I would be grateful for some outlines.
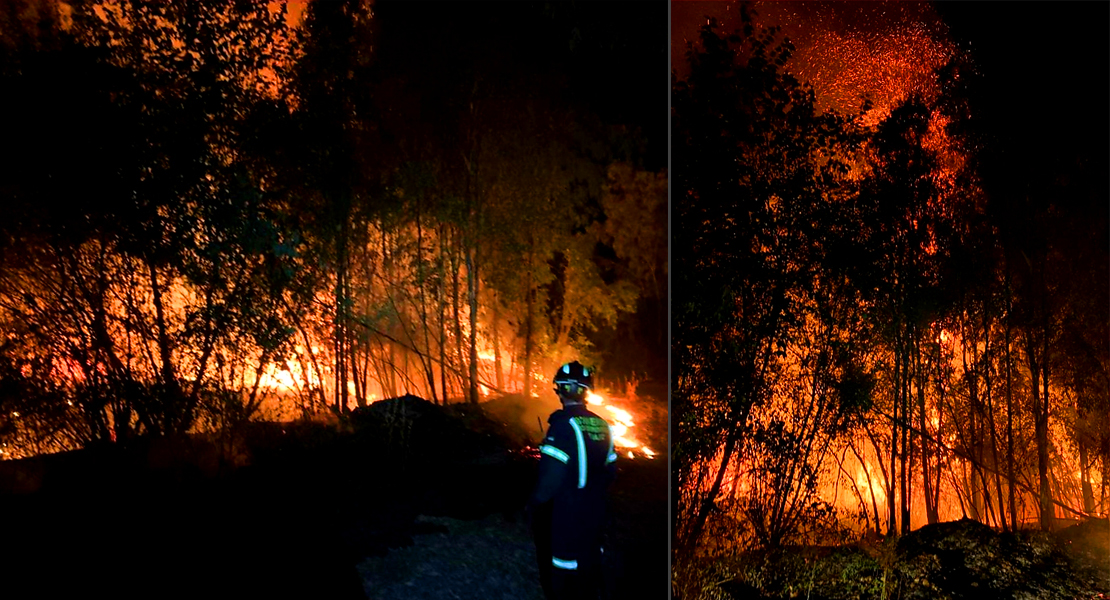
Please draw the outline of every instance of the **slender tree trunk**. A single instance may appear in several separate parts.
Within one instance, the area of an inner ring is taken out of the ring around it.
[[[872,509],[875,516],[875,534],[881,534],[881,516],[879,512],[874,494],[874,485],[870,473],[864,460],[858,450],[854,447],[854,443],[849,442],[849,447],[859,462],[864,472],[868,487],[870,497],[872,505]]]
[[[396,365],[397,361],[397,344],[391,341],[388,342],[389,352],[389,359],[387,367],[389,376],[390,386],[390,396],[395,397],[400,396],[400,388],[398,382]]]
[[[886,502],[888,511],[893,502],[893,496],[889,493],[893,488],[893,470],[889,475],[883,465],[883,458],[881,454],[879,443],[870,427],[865,424],[864,430],[870,442],[876,458],[877,465],[883,480],[880,485],[887,495]],[[893,521],[888,521],[887,535],[894,535],[896,530],[889,526]],[[875,508],[876,512],[876,519],[877,523],[881,523],[881,518],[876,504]],[[869,482],[871,476],[868,474]]]
[[[336,243],[336,278],[334,294],[334,309],[335,313],[334,328],[333,351],[335,368],[334,377],[334,399],[337,412],[346,412],[348,397],[348,366],[347,339],[348,335],[347,318],[348,307],[347,305],[349,288],[347,280],[349,266],[347,257],[349,238],[348,211],[341,208],[339,214],[340,220]]]
[[[1110,486],[1108,486],[1110,478],[1106,474],[1106,465],[1104,461],[1104,466],[1103,475],[1101,479],[1099,507],[1099,514],[1105,516],[1107,513],[1107,493]]]
[[[974,368],[975,360],[974,331],[970,324],[965,322],[965,334],[961,351],[964,374],[968,388],[968,452],[970,456],[970,473],[966,480],[970,497],[970,505],[973,519],[983,521],[981,488],[977,482],[982,478],[979,470],[980,458],[979,447],[980,449],[978,414],[979,401],[978,396],[977,374]],[[971,343],[972,361],[972,368],[969,368],[967,353]],[[971,336],[965,335],[971,332]]]
[[[499,390],[506,390],[503,371],[502,356],[500,344],[499,324],[500,318],[500,301],[496,298],[490,303],[493,308],[491,330],[494,359],[495,382]]]
[[[845,469],[844,465],[848,448],[845,448],[842,452],[838,459],[838,470],[837,480],[834,489],[838,489],[841,475],[852,485],[852,490],[863,513],[865,525],[865,532],[872,532],[872,524],[869,510],[867,508],[867,502],[862,495],[862,491],[856,481],[855,477]],[[878,534],[878,525],[876,522],[875,529],[875,533]],[[835,497],[832,503],[836,504]],[[866,476],[866,468],[863,468]],[[863,465],[862,460],[859,464]],[[735,491],[732,496],[735,497]]]
[[[1012,390],[1012,343],[1011,339],[1012,295],[1009,279],[1009,273],[1008,268],[1005,275],[1005,287],[1007,299],[1007,308],[1005,328],[1006,360],[1007,427],[1007,454],[1010,521],[1012,530],[1017,532],[1018,526],[1016,500],[1016,490],[1014,448],[1013,415],[1014,408]]]
[[[719,466],[711,488],[696,509],[695,518],[681,545],[684,553],[688,553],[694,549],[710,513],[715,507],[714,501],[719,494],[724,477],[737,445],[739,434],[734,430],[727,437],[722,456],[721,464]]]
[[[932,497],[932,487],[930,473],[930,453],[927,436],[919,436],[922,473],[923,492],[927,523],[935,524],[939,521],[939,517],[936,504]],[[918,335],[916,341],[916,347],[914,355],[918,397],[919,427],[920,431],[926,432],[927,417],[926,413],[925,390],[927,382],[927,374],[922,363],[922,354],[920,346],[922,336]]]
[[[912,411],[910,407],[911,362],[912,328],[907,328],[905,333],[907,337],[903,343],[902,392],[902,413],[904,421],[902,429],[902,446],[903,450],[902,469],[902,523],[901,530],[903,534],[908,534],[911,526],[913,457],[912,420]]]
[[[984,356],[985,393],[987,402],[988,423],[990,428],[990,437],[992,457],[991,463],[994,473],[995,487],[998,509],[998,524],[1002,529],[1006,529],[1005,510],[1005,504],[1002,490],[1000,457],[993,399],[993,390],[991,374],[992,360],[990,328],[990,324],[987,311],[984,310],[983,322],[985,339]]]
[[[463,345],[463,335],[461,329],[461,315],[459,299],[460,293],[460,282],[458,249],[456,248],[452,258],[454,275],[453,278],[453,290],[452,297],[454,324],[456,359],[457,357],[459,368],[457,374],[460,390],[464,389],[465,383],[462,378],[462,370],[466,363],[464,356]]]
[[[1089,454],[1086,445],[1082,439],[1077,442],[1079,447],[1080,467],[1081,483],[1084,512],[1088,515],[1094,515],[1094,502],[1093,491],[1089,475]]]
[[[898,454],[898,429],[899,409],[898,386],[896,382],[894,391],[895,395],[893,406],[893,415],[891,427],[890,470],[890,477],[888,483],[887,497],[888,511],[888,532],[892,534],[897,531],[896,484],[897,475],[896,462]],[[900,360],[895,349],[895,383],[899,377]]]
[[[440,386],[442,394],[443,404],[446,405],[448,396],[446,358],[446,335],[447,331],[446,322],[446,303],[445,299],[446,287],[446,275],[444,268],[447,259],[446,242],[446,226],[440,224],[439,233],[439,240],[440,254],[438,262],[439,278],[437,288],[437,294],[439,321],[439,347],[440,361],[439,365],[440,373]]]
[[[478,288],[477,241],[475,240],[473,249],[468,250],[467,257],[469,316],[470,320],[469,343],[469,402],[477,405],[479,398],[478,381],[477,331],[479,326],[478,309]]]
[[[1050,398],[1049,391],[1049,358],[1048,343],[1049,333],[1047,311],[1045,307],[1044,312],[1044,326],[1042,334],[1043,350],[1041,363],[1043,376],[1043,392],[1041,396],[1042,400],[1037,416],[1039,426],[1038,443],[1038,470],[1040,482],[1040,501],[1042,529],[1048,531],[1052,529],[1054,524],[1054,510],[1049,482],[1049,457],[1048,422]]]
[[[324,380],[324,374],[308,331],[302,322],[298,322],[297,327],[301,334],[305,345],[305,349],[309,356],[312,369],[316,379],[316,386],[312,386],[309,375],[310,374],[304,361],[303,355],[298,357],[302,367],[302,371],[309,380],[305,382],[309,389],[309,397],[314,405],[318,400],[320,408],[327,406],[327,400],[323,384]],[[317,407],[313,407],[313,411],[317,410]]]
[[[535,296],[532,277],[533,271],[533,252],[531,233],[529,239],[530,245],[526,262],[525,297],[526,306],[524,340],[525,344],[523,365],[524,379],[523,393],[526,399],[531,397],[532,383],[533,328]]]
[[[1041,370],[1036,356],[1037,344],[1033,337],[1033,333],[1027,331],[1026,338],[1027,357],[1031,379],[1035,442],[1038,458],[1038,474],[1040,487],[1039,510],[1039,521],[1041,529],[1046,531],[1050,529],[1051,518],[1045,511],[1044,500],[1047,495],[1047,425],[1041,420],[1042,408],[1040,377]]]
[[[943,362],[945,355],[942,345],[937,343],[936,365],[937,375],[937,386],[935,403],[937,415],[937,436],[934,442],[937,449],[938,467],[935,471],[935,478],[933,482],[933,494],[932,503],[934,508],[938,513],[938,522],[939,518],[940,491],[942,486],[944,469],[939,467],[939,457],[942,451],[940,433],[944,424],[943,419],[944,415],[943,411],[945,404],[945,390],[944,386],[945,368]]]
[[[163,303],[163,291],[159,282],[156,268],[150,264],[149,270],[158,334],[158,344],[161,374],[164,390],[161,392],[167,396],[162,399],[165,405],[161,415],[162,421],[159,426],[161,435],[186,431],[188,426],[178,422],[175,413],[179,407],[175,406],[178,402],[176,391],[176,379],[173,368],[172,351],[169,338]]]
[[[416,214],[415,218],[417,230],[417,283],[419,290],[419,295],[421,326],[423,334],[424,350],[419,356],[432,404],[438,404],[435,386],[434,368],[432,362],[432,348],[430,342],[430,327],[428,318],[427,295],[426,289],[427,285],[427,276],[424,258],[423,233],[420,198],[418,195],[415,202],[416,208]]]

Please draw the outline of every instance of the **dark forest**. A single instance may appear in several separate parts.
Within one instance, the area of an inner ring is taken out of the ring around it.
[[[672,361],[673,576],[675,597],[963,597],[980,586],[1004,597],[1092,597],[1107,590],[1107,466],[1110,459],[1110,246],[1106,5],[1007,7],[1008,26],[994,23],[1000,12],[959,3],[678,3],[672,15]],[[1048,531],[1068,537],[1091,531],[1094,562],[1065,575]],[[1014,574],[1024,571],[1049,573],[1042,582]],[[1028,558],[1033,546],[1057,563]]]

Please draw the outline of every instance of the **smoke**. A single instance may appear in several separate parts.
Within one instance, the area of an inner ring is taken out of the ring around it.
[[[509,394],[493,399],[482,404],[483,408],[491,415],[506,424],[514,436],[519,436],[518,440],[537,446],[547,428],[547,420],[551,413],[561,408],[561,404],[555,394],[550,392],[541,392],[539,397],[528,397],[522,394]]]

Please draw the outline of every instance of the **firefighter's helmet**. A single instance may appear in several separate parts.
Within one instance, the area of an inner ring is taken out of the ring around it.
[[[559,397],[564,399],[580,401],[584,400],[587,392],[591,390],[593,386],[592,370],[575,361],[562,365],[553,377],[554,390]]]

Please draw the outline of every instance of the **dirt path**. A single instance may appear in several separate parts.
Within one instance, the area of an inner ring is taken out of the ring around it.
[[[365,558],[357,567],[368,600],[507,599],[542,600],[531,534],[521,512],[491,514],[478,519],[466,520],[442,516],[418,516],[414,524],[413,544],[406,547],[392,549],[384,556]],[[640,460],[622,464],[610,495],[610,514],[605,535],[606,557],[605,569],[606,597],[612,600],[624,599],[651,600],[666,598],[669,579],[667,573],[666,470],[664,462]]]
[[[368,600],[422,600],[445,599],[474,600],[544,600],[539,584],[534,549],[527,526],[523,521],[497,514],[471,521],[442,517],[419,516],[416,521],[417,529],[425,532],[416,534],[412,546],[391,550],[385,557],[366,558],[357,567]]]

